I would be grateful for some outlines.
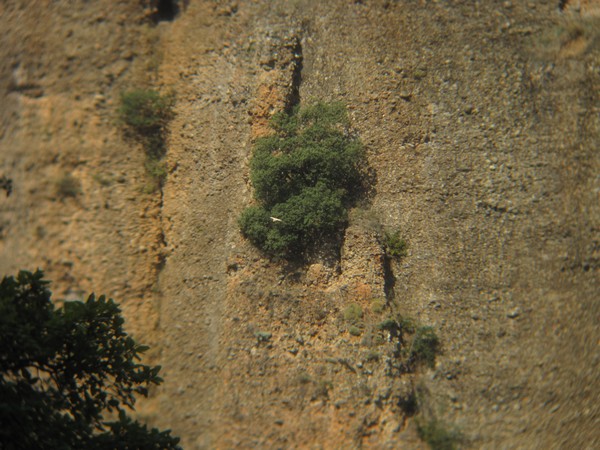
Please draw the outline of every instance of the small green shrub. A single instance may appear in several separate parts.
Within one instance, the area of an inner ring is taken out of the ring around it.
[[[383,336],[377,335],[373,337],[373,345],[377,346],[385,344],[386,341],[385,340]]]
[[[323,241],[338,237],[348,221],[348,208],[357,198],[362,189],[363,181],[364,153],[361,143],[349,133],[349,123],[344,105],[337,103],[328,105],[320,103],[309,107],[275,115],[271,122],[275,134],[257,140],[250,163],[251,179],[257,204],[245,210],[238,221],[243,235],[259,248],[268,254],[287,257],[301,254],[306,249]]]
[[[426,326],[417,328],[411,347],[409,351],[409,361],[422,362],[433,368],[435,364],[435,358],[439,348],[439,340],[432,327]]]
[[[432,450],[456,450],[463,440],[462,434],[456,429],[450,429],[438,420],[433,419],[428,421],[417,420],[417,431],[420,438],[429,445]]]
[[[383,244],[386,255],[391,258],[400,259],[403,257],[407,256],[407,249],[408,245],[406,241],[401,238],[401,234],[399,230],[394,231],[396,232],[384,232],[384,240]]]
[[[41,225],[39,225],[36,227],[35,234],[38,239],[42,239],[46,237],[47,233],[47,231],[45,227]]]
[[[417,325],[413,319],[409,317],[399,316],[398,318],[398,322],[402,331],[409,333],[415,333],[417,329]]]
[[[366,355],[365,360],[367,362],[372,362],[379,361],[379,360],[381,356],[378,352],[374,351],[371,351]]]
[[[145,163],[146,172],[150,177],[153,181],[153,189],[156,190],[162,188],[167,177],[167,168],[166,163],[160,160],[152,159],[148,158]]]
[[[272,333],[268,332],[261,331],[257,331],[256,333],[255,331],[255,337],[257,338],[258,342],[266,342],[270,340],[272,336]]]
[[[400,329],[400,325],[399,325],[398,321],[392,318],[387,318],[378,324],[378,329],[380,330],[391,331],[395,331]]]
[[[362,334],[362,330],[358,327],[356,325],[352,325],[348,330],[349,334],[353,336],[359,336]]]
[[[354,324],[358,323],[363,316],[363,311],[361,306],[355,303],[352,303],[345,308],[343,314],[344,319],[349,322]]]
[[[304,385],[312,382],[312,378],[311,377],[308,373],[304,372],[300,372],[297,376],[296,379],[298,383],[299,384]]]
[[[413,78],[414,76],[415,80],[420,80],[426,77],[427,75],[427,69],[423,67],[418,67],[414,70],[413,74]]]
[[[161,135],[172,116],[173,95],[162,95],[153,90],[140,89],[136,89],[122,93],[121,98],[121,104],[119,110],[119,117],[123,124],[127,126],[136,136],[143,141],[146,139]]]
[[[432,368],[435,366],[435,359],[439,349],[439,340],[432,327],[426,326],[418,326],[412,319],[397,315],[398,316],[389,317],[382,321],[377,325],[377,329],[389,333],[386,338],[397,343],[398,352],[391,365],[392,371],[400,374],[409,373],[413,373],[419,364],[423,363]]]
[[[103,175],[104,174],[99,173],[95,173],[93,176],[94,181],[95,181],[100,185],[104,187],[110,186],[112,182],[111,178]]]
[[[69,174],[64,175],[64,176],[57,180],[56,185],[56,193],[58,197],[62,199],[70,197],[77,197],[81,192],[81,185],[80,181],[76,178]]]
[[[325,399],[329,398],[329,393],[332,388],[333,390],[333,383],[328,380],[319,380],[316,384],[311,400],[315,400],[320,397]]]
[[[371,309],[373,313],[378,314],[382,313],[386,305],[386,301],[383,299],[373,299],[371,306]]]
[[[132,137],[142,144],[146,155],[146,169],[148,174],[154,181],[154,190],[161,187],[164,183],[167,174],[165,166],[161,161],[166,152],[165,134],[168,123],[173,117],[172,109],[174,102],[174,95],[162,95],[153,90],[138,89],[126,92],[121,95],[121,104],[119,110],[119,117],[121,122],[126,128]]]

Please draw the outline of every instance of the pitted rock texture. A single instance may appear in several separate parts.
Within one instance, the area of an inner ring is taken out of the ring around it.
[[[416,421],[435,418],[462,431],[466,448],[595,448],[599,446],[598,276],[600,252],[599,153],[600,34],[595,2],[521,2],[275,1],[189,1],[172,20],[154,21],[152,9],[137,2],[5,1],[0,4],[0,174],[14,179],[14,194],[0,200],[0,268],[3,275],[38,266],[46,270],[60,299],[77,299],[94,290],[120,300],[134,335],[154,346],[150,361],[162,364],[165,383],[139,406],[139,414],[151,424],[173,429],[187,449],[238,448],[427,448],[417,435]],[[374,180],[371,193],[353,213],[339,254],[325,249],[304,264],[267,259],[241,237],[236,219],[253,200],[248,165],[254,139],[268,132],[267,119],[279,109],[319,100],[346,103],[354,131],[364,143]],[[115,118],[121,91],[138,86],[176,93],[175,117],[170,124],[167,155],[168,179],[162,191],[148,190],[142,150],[124,139]],[[398,370],[398,336],[378,326],[398,314],[435,329],[442,346],[433,368],[422,365],[409,375]],[[385,258],[381,233],[400,229],[408,243],[408,255],[399,261]],[[77,196],[61,198],[55,186],[66,173],[81,182]],[[419,411],[408,408],[412,393],[418,396]]]

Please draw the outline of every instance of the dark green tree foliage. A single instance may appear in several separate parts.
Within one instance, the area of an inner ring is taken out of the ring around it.
[[[86,302],[69,302],[57,309],[51,300],[51,294],[40,270],[34,273],[23,271],[16,277],[5,277],[0,284],[0,448],[5,449],[178,449],[178,438],[171,436],[169,431],[150,429],[126,416],[125,408],[133,408],[136,395],[147,396],[149,386],[161,384],[162,380],[158,375],[160,366],[152,367],[139,363],[141,355],[148,348],[138,344],[122,330],[123,321],[118,306],[111,300],[91,295]],[[107,412],[112,420],[104,419]]]
[[[256,143],[250,165],[252,182],[258,204],[245,210],[240,219],[241,232],[254,244],[268,254],[286,256],[301,252],[308,246],[334,235],[342,230],[347,221],[347,209],[362,190],[364,154],[360,141],[349,133],[349,123],[345,107],[340,103],[328,104],[319,103],[304,109],[295,109],[290,113],[279,113],[270,122],[275,134],[259,139]]]

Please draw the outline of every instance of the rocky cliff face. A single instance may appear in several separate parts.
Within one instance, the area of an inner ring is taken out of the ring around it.
[[[165,384],[139,407],[143,417],[182,436],[186,448],[427,448],[416,433],[416,421],[436,420],[462,430],[465,448],[595,448],[599,443],[598,281],[599,235],[598,170],[600,59],[598,5],[593,1],[561,3],[368,1],[221,2],[191,1],[169,22],[137,2],[11,2],[0,4],[0,96],[0,172],[14,179],[14,195],[0,201],[0,269],[4,275],[25,267],[44,267],[59,298],[75,299],[94,289],[121,301],[132,332],[155,347],[150,362],[163,364]],[[268,116],[290,104],[342,99],[349,108],[353,126],[366,146],[369,164],[376,175],[370,199],[352,213],[339,258],[314,257],[303,266],[267,260],[240,237],[236,218],[253,197],[247,170],[253,139],[268,132]],[[176,92],[177,103],[168,141],[168,179],[162,191],[151,191],[143,166],[143,151],[124,139],[115,120],[120,91],[141,85]],[[377,325],[398,314],[434,328],[442,345],[434,367],[419,366],[409,374],[397,369],[399,337]],[[399,261],[386,260],[382,244],[383,231],[399,229],[409,244],[408,255]],[[60,186],[66,173],[78,180],[73,197]],[[360,305],[362,312],[351,331],[347,306]],[[417,397],[418,412],[409,403]]]

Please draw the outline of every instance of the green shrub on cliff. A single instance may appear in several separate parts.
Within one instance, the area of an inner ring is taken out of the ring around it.
[[[439,349],[439,340],[432,327],[426,326],[422,326],[417,328],[409,353],[409,361],[414,362],[423,362],[432,369],[435,365],[435,359]]]
[[[166,152],[166,128],[173,115],[174,95],[162,95],[155,90],[137,89],[122,93],[121,102],[118,113],[120,121],[125,127],[129,135],[142,144],[146,155],[146,167],[148,175],[154,180],[155,188],[160,188],[166,178],[166,170],[161,161]]]
[[[56,194],[60,199],[64,199],[68,197],[77,197],[81,192],[81,185],[80,181],[76,178],[69,174],[66,174],[56,181]]]
[[[309,107],[275,115],[271,122],[274,134],[261,138],[256,142],[250,164],[252,183],[257,204],[246,209],[242,214],[239,221],[242,233],[255,245],[268,254],[288,257],[300,254],[308,247],[336,237],[344,228],[347,222],[347,209],[355,201],[363,186],[364,153],[360,141],[349,133],[349,122],[345,107],[340,103],[327,104],[319,103]]]
[[[432,450],[457,450],[464,441],[464,437],[460,431],[454,427],[448,427],[446,424],[434,418],[433,419],[427,420],[421,419],[417,421],[417,432],[420,438],[429,445]]]
[[[400,230],[397,230],[393,232],[388,231],[384,233],[383,242],[384,249],[387,257],[396,259],[400,259],[407,256],[407,243],[401,236]]]
[[[162,137],[166,126],[172,115],[173,97],[169,95],[162,95],[156,91],[143,89],[135,89],[121,94],[121,104],[119,110],[119,116],[121,121],[136,137],[149,146],[146,150],[152,154],[158,150],[157,146]]]

